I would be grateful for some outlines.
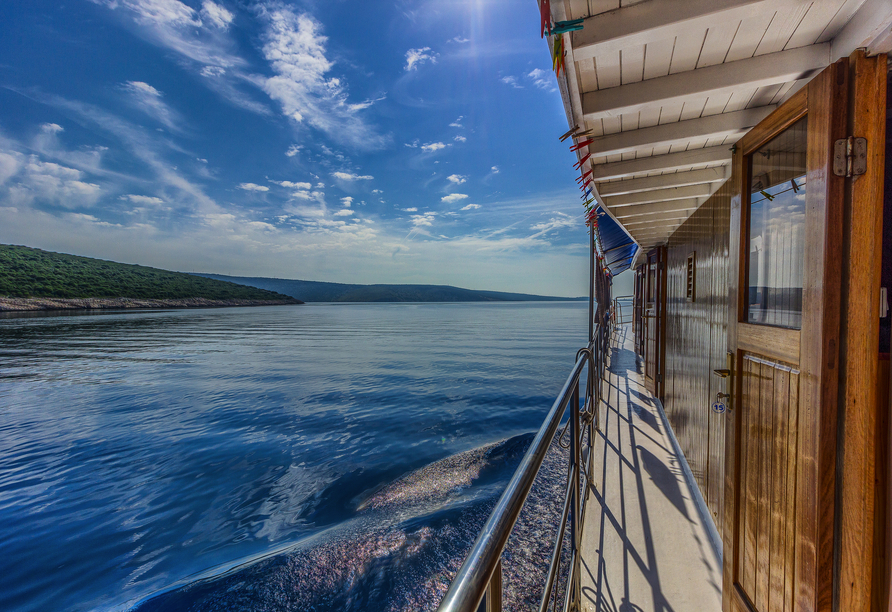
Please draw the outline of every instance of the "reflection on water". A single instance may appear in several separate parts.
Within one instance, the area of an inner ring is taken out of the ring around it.
[[[426,609],[435,605],[530,439],[522,434],[537,428],[562,384],[585,334],[585,304],[332,305],[0,319],[0,610],[79,610],[128,608],[140,600],[145,610],[180,609]],[[506,561],[506,583],[530,578],[519,568],[542,551],[518,537]],[[546,463],[554,477],[539,485],[532,501],[548,509],[550,486],[559,484],[562,468]],[[541,521],[521,520],[520,531],[529,541],[546,540]],[[532,595],[524,589],[513,589],[512,602]]]

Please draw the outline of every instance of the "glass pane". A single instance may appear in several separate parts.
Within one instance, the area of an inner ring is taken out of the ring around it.
[[[749,207],[749,262],[748,266],[749,292],[747,322],[752,323],[800,329],[801,324],[804,253],[804,222],[805,218],[807,119],[803,118],[752,154],[749,158],[751,183],[748,195]]]

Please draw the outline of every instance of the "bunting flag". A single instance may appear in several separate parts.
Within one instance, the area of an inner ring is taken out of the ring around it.
[[[580,181],[584,181],[586,178],[592,174],[592,170],[590,169],[581,176],[576,179],[576,182],[579,183]]]
[[[586,140],[578,143],[570,147],[570,151],[576,151],[585,147],[586,147],[595,141],[592,137]]]
[[[583,29],[584,18],[573,20],[555,22],[551,30],[551,34],[561,34]]]
[[[574,169],[580,169],[585,162],[591,157],[591,153],[587,154],[575,164],[574,165]]]
[[[585,191],[581,197],[581,199],[585,199],[586,198],[593,193],[591,189],[589,189]]]
[[[550,33],[551,25],[551,17],[550,0],[540,0],[539,9],[540,7],[541,29],[540,38],[544,38],[546,33]]]

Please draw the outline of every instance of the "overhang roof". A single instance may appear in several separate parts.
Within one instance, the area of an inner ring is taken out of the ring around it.
[[[591,153],[581,172],[591,169],[596,201],[643,251],[660,244],[729,177],[732,144],[825,67],[863,47],[871,54],[892,51],[892,1],[878,0],[550,0],[553,21],[583,19],[583,29],[564,34],[565,64],[559,80],[569,125],[591,131],[592,144],[577,152],[580,159]]]

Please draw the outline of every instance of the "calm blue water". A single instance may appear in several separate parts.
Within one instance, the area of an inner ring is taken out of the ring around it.
[[[434,608],[567,376],[577,348],[585,344],[587,305],[583,303],[528,303],[522,304],[324,305],[0,319],[0,610],[410,610]],[[505,555],[510,604],[520,609],[537,597],[525,582],[538,580],[553,537],[541,517],[556,511],[552,492],[562,488],[564,466],[551,458]]]

